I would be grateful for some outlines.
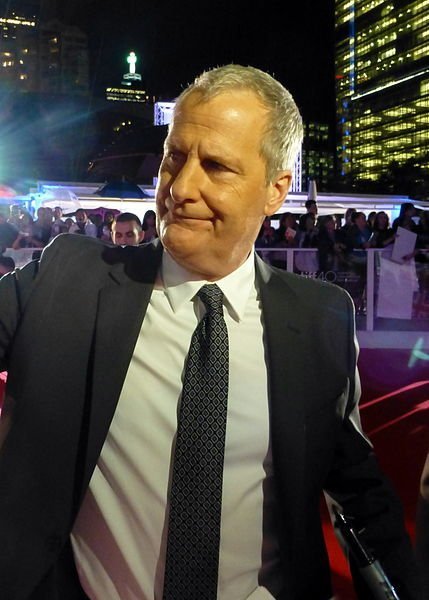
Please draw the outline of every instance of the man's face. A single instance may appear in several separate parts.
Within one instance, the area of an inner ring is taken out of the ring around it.
[[[318,210],[317,204],[313,203],[311,203],[308,208],[308,213],[310,213],[316,216],[317,216]]]
[[[87,216],[85,212],[83,211],[77,211],[76,214],[76,222],[80,224],[85,224],[87,220]]]
[[[363,230],[366,226],[366,218],[364,214],[360,214],[355,218],[355,222],[358,227]]]
[[[60,219],[62,216],[62,209],[59,207],[55,207],[54,210],[54,218],[56,219]]]
[[[290,183],[290,171],[280,172],[273,183],[266,184],[266,164],[260,153],[261,141],[267,113],[256,96],[246,91],[235,91],[221,94],[206,102],[201,102],[199,93],[193,93],[178,107],[165,144],[164,155],[160,168],[156,195],[158,232],[163,245],[178,263],[207,280],[222,278],[243,263],[251,250],[265,216],[273,215],[284,200]]]
[[[128,246],[136,246],[142,241],[144,236],[144,232],[140,229],[135,221],[128,221],[124,222],[114,222],[112,226],[112,233],[111,231],[112,240],[115,245]]]

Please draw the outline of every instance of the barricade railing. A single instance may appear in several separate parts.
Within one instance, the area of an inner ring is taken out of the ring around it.
[[[24,248],[16,249],[8,248],[3,252],[3,256],[8,256],[12,258],[15,262],[15,266],[20,268],[35,258],[39,257],[42,250],[41,248]]]
[[[369,331],[376,329],[388,329],[415,330],[419,328],[429,331],[429,250],[419,250],[416,257],[401,264],[390,261],[390,249],[377,249],[357,250],[348,254],[346,262],[339,262],[336,266],[325,271],[318,269],[318,248],[293,248],[265,247],[256,249],[257,253],[267,262],[290,272],[294,272],[306,277],[317,278],[341,286],[349,292],[355,304],[358,329]],[[306,265],[312,267],[307,270],[303,269]]]
[[[318,250],[314,248],[293,248],[265,247],[256,249],[257,253],[267,262],[291,272],[298,273],[302,276],[320,279],[341,286],[349,292],[354,302],[357,316],[357,326],[359,330],[373,331],[374,329],[401,330],[429,330],[429,250],[419,250],[416,258],[401,265],[389,260],[389,250],[371,249],[356,251],[350,254],[348,263],[340,263],[324,271],[319,270]],[[14,250],[9,248],[3,254],[14,259],[16,267],[21,267],[41,254],[41,248],[25,248]]]

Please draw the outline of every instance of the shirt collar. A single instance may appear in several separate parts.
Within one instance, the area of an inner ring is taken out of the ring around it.
[[[173,311],[177,313],[186,302],[192,301],[199,290],[205,283],[213,283],[199,278],[177,263],[165,249],[162,256],[161,276],[162,286]],[[255,279],[254,251],[252,251],[244,263],[234,271],[216,282],[224,294],[225,305],[231,317],[238,321],[243,318],[245,310]]]

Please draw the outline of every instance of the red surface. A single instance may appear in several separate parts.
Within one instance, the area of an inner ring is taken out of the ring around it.
[[[359,365],[362,383],[361,417],[363,429],[373,444],[381,467],[391,481],[403,503],[407,530],[414,542],[415,528],[415,515],[420,476],[429,446],[429,364],[419,359],[410,369],[408,365],[411,351],[399,350],[362,349],[360,354]],[[355,596],[351,583],[348,567],[334,534],[327,514],[324,516],[324,529],[329,551],[333,576],[333,584],[337,600],[354,600]]]

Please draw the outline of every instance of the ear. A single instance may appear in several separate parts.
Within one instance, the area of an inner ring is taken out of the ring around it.
[[[264,210],[265,216],[271,216],[279,210],[283,203],[286,197],[290,187],[292,179],[292,175],[290,170],[285,170],[278,173],[274,181],[269,184],[268,195]]]
[[[138,236],[139,242],[140,243],[144,240],[145,232],[146,231],[142,230],[139,233],[139,238]]]

